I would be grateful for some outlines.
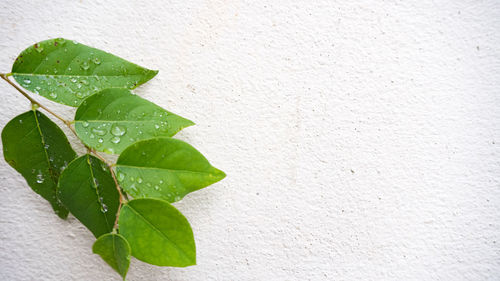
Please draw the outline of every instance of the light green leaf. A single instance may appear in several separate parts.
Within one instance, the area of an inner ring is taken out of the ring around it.
[[[140,260],[154,265],[165,266],[183,267],[196,264],[196,252],[194,239],[192,230],[186,218],[175,208],[166,201],[155,199],[144,198],[132,200],[123,206],[120,213],[119,222],[119,231],[127,240],[130,244],[133,256]]]
[[[49,201],[57,215],[62,218],[66,218],[68,214],[68,210],[61,204],[56,195],[56,187],[62,170],[77,156],[69,143],[65,135],[59,127],[47,117],[38,111],[31,110],[16,117],[9,122],[4,128],[2,132],[2,138],[4,157],[7,162],[24,177],[31,188],[45,199]]]
[[[157,71],[149,70],[106,52],[72,41],[60,38],[39,42],[27,48],[17,57],[12,69],[12,74],[16,81],[24,88],[54,101],[71,106],[78,106],[84,98],[106,88],[116,87],[132,89],[146,82],[155,76]]]
[[[221,180],[225,177],[225,173],[212,166],[204,156],[193,147],[185,142],[170,138],[161,137],[142,141],[136,143],[124,150],[118,159],[116,164],[117,176],[121,186],[124,190],[135,198],[144,197],[154,197],[163,199],[172,202],[178,201],[191,192],[202,188]]]
[[[188,120],[167,111],[151,102],[132,94],[128,89],[118,89],[106,89],[86,99],[79,107],[75,115],[75,129],[80,139],[87,145],[100,151],[104,151],[110,153],[120,153],[131,144],[139,140],[147,139],[158,136],[164,136],[169,137],[174,135],[183,128],[193,125],[194,123]]]
[[[93,253],[100,255],[103,260],[109,265],[125,279],[129,266],[130,262],[131,250],[129,243],[127,241],[122,235],[113,233],[109,233],[101,236],[97,239],[93,245],[92,249]]]
[[[58,194],[61,201],[78,220],[79,220],[97,237],[103,234],[111,232],[113,228],[119,204],[119,195],[109,169],[105,163],[93,156],[87,154],[78,158],[71,162],[61,175],[58,187]]]

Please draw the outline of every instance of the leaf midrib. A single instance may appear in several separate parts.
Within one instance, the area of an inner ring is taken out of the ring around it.
[[[27,73],[11,72],[12,75],[34,76],[50,76],[75,77],[117,77],[136,76],[141,76],[145,74],[136,74],[116,75],[81,75],[61,74],[43,74],[31,73]]]
[[[95,177],[92,168],[92,162],[90,159],[90,155],[87,154],[87,162],[92,180],[92,185],[96,191],[97,199],[99,206],[103,207],[104,202],[100,202],[99,198],[101,197],[97,186],[95,183]],[[104,217],[106,224],[108,228],[110,227],[106,214],[107,213],[100,212],[100,210],[98,210]],[[103,196],[103,201],[104,201],[104,197]]]
[[[184,172],[196,174],[210,174],[214,175],[215,173],[200,171],[194,171],[179,169],[169,169],[165,168],[149,167],[134,166],[130,165],[117,164],[115,165],[118,169],[118,167],[127,167],[139,169],[144,169],[159,170],[173,172]]]
[[[33,112],[36,124],[40,137],[42,145],[42,149],[44,152],[45,158],[47,163],[48,169],[51,179],[55,185],[57,182],[55,172],[52,167],[50,161],[47,150],[45,147],[46,143],[45,142],[44,136],[41,130],[39,120],[38,121],[37,111],[33,110],[32,112]]]

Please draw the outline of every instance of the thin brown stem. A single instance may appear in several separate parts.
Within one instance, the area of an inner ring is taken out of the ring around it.
[[[48,112],[50,114],[62,121],[71,131],[75,135],[79,140],[79,138],[75,130],[72,126],[72,122],[65,119],[52,111],[32,98],[27,93],[14,83],[8,78],[12,74],[8,73],[9,74],[0,73],[0,77],[12,86],[22,94],[26,98],[33,104],[34,104]],[[109,169],[116,186],[116,188],[119,194],[119,205],[114,225],[114,229],[118,229],[118,223],[119,215],[122,205],[127,201],[127,197],[123,194],[113,169],[113,165],[110,163],[95,150],[90,147],[86,145],[82,142],[88,152],[94,155],[102,161],[107,165]]]
[[[12,86],[16,89],[26,98],[33,104],[35,104],[63,122],[64,123],[69,126],[70,122],[52,111],[32,98],[27,93],[14,83],[8,78],[9,74],[5,74],[1,73],[0,76],[3,79]]]

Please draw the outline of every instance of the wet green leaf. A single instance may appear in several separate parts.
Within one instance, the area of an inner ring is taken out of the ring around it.
[[[130,244],[133,256],[140,260],[154,265],[167,266],[183,267],[196,264],[196,254],[195,243],[192,230],[186,218],[175,208],[166,201],[155,199],[144,198],[132,200],[123,206],[120,213],[119,222],[119,228],[120,232],[127,240]]]
[[[118,180],[123,189],[135,198],[144,197],[149,197],[160,198],[172,202],[178,201],[191,192],[202,188],[221,180],[225,177],[225,173],[211,165],[205,157],[193,147],[185,142],[171,138],[160,137],[142,141],[136,143],[124,150],[118,159],[116,167]]]
[[[66,218],[68,214],[68,210],[60,203],[56,195],[56,187],[62,170],[77,156],[69,143],[65,135],[59,127],[46,116],[39,112],[31,110],[16,117],[9,122],[4,128],[2,132],[2,137],[3,149],[5,160],[25,178],[29,186],[37,193],[50,202],[55,212],[62,218]]]
[[[109,233],[101,236],[96,240],[92,248],[93,253],[100,255],[103,260],[108,264],[125,279],[129,266],[130,262],[131,250],[129,243],[127,241],[122,235],[113,233]]]
[[[20,85],[28,90],[60,103],[72,106],[78,106],[84,98],[106,88],[115,87],[132,89],[146,82],[155,76],[157,71],[149,70],[106,52],[72,41],[60,38],[39,42],[27,48],[17,57],[12,69],[13,76]]]
[[[119,204],[119,195],[109,169],[104,162],[93,156],[87,154],[78,158],[71,162],[61,175],[58,187],[58,194],[61,201],[78,220],[79,220],[97,237],[103,234],[111,232],[113,228]]]
[[[188,120],[167,111],[151,102],[132,94],[128,89],[106,89],[86,99],[79,107],[75,115],[75,128],[78,135],[83,142],[89,146],[98,150],[110,153],[120,153],[131,144],[139,140],[147,139],[158,136],[164,136],[169,137],[174,135],[183,128],[193,125],[194,123]]]

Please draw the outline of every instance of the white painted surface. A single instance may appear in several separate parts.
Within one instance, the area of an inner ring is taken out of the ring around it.
[[[31,1],[5,0],[0,3],[0,71],[7,72],[18,53],[32,43],[61,35],[111,52],[160,72],[153,81],[137,90],[138,94],[198,123],[177,136],[201,150],[213,164],[228,173],[226,180],[186,197],[177,207],[188,217],[195,232],[199,265],[183,269],[155,267],[133,260],[129,274],[129,280],[500,280],[500,4],[496,1],[166,1]],[[74,217],[65,222],[57,218],[46,203],[29,189],[20,175],[1,160],[0,181],[0,280],[120,280],[91,250],[93,236]],[[29,108],[27,102],[8,85],[1,83],[0,126]],[[73,110],[39,98],[69,118]]]

